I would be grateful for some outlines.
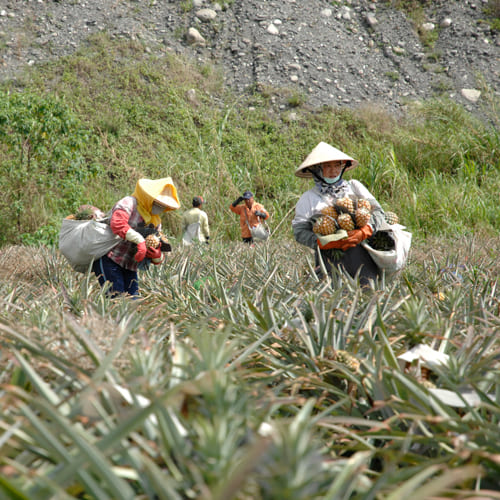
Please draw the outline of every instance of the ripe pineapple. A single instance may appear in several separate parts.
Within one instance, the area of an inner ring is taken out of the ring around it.
[[[338,216],[337,212],[334,207],[326,207],[321,210],[322,216],[316,221],[313,227],[313,231],[322,235],[327,235],[332,234],[336,232],[337,226],[335,220]]]
[[[333,234],[336,230],[336,226],[335,222],[333,218],[328,216],[321,216],[315,223],[313,227],[313,231],[318,234],[325,235]]]
[[[397,214],[391,211],[386,211],[385,214],[385,219],[388,224],[398,224],[399,222],[399,218]]]
[[[370,212],[371,210],[371,206],[370,202],[366,199],[363,199],[361,198],[357,200],[357,209],[364,208]]]
[[[355,217],[356,225],[359,229],[360,228],[366,225],[370,221],[371,215],[370,211],[365,208],[357,208],[355,212]]]
[[[160,238],[152,234],[146,236],[145,241],[147,249],[148,248],[158,248],[161,242],[160,243]]]
[[[385,251],[393,250],[395,246],[394,240],[390,234],[386,231],[377,231],[374,235],[367,239],[368,244],[376,250]]]
[[[77,220],[90,220],[94,218],[94,214],[92,209],[90,208],[82,208],[84,209],[79,210],[74,214],[74,218]]]
[[[353,220],[350,214],[346,213],[342,213],[344,214],[340,214],[337,220],[338,223],[341,228],[347,231],[350,231],[355,229],[355,225]]]
[[[342,198],[341,198],[336,201],[336,205],[341,208],[345,211],[350,213],[354,212],[354,205],[353,200],[346,196]]]
[[[329,216],[336,219],[338,217],[338,213],[335,208],[336,207],[330,206],[329,206],[322,209],[321,212],[324,215]]]
[[[160,239],[160,244],[162,252],[171,252],[172,248],[166,235],[161,231],[160,232],[159,230],[158,235]]]

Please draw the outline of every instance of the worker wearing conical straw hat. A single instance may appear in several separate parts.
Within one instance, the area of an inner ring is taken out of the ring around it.
[[[371,280],[376,280],[381,273],[367,251],[359,243],[368,238],[384,224],[384,213],[380,205],[367,188],[357,180],[343,180],[344,172],[354,169],[358,165],[358,161],[325,142],[320,142],[311,152],[296,170],[295,175],[302,178],[312,178],[315,186],[303,194],[297,203],[292,226],[296,241],[315,250],[316,262],[318,274],[321,274],[321,261],[329,274],[335,268],[346,272],[353,278],[359,273],[360,283],[365,285]],[[346,231],[339,231],[325,238],[320,238],[313,230],[314,223],[321,214],[322,209],[335,206],[337,201],[344,198],[349,198],[354,202],[359,199],[367,199],[371,207],[371,216],[368,224],[357,229]]]

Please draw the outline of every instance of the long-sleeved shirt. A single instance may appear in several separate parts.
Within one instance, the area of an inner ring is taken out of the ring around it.
[[[210,235],[209,225],[207,213],[197,207],[193,207],[182,214],[182,228],[184,233],[189,225],[198,222],[200,223],[199,237],[201,242],[205,242]]]
[[[126,269],[132,271],[137,271],[139,263],[134,258],[137,249],[137,245],[124,239],[127,227],[137,230],[140,223],[144,223],[144,219],[137,210],[137,199],[133,196],[127,196],[118,201],[111,210],[110,226],[113,232],[119,235],[122,239],[113,249],[108,252],[107,256],[117,264]],[[127,226],[123,227],[123,221],[119,224],[120,230],[117,230],[117,226],[114,219],[119,217],[124,211],[128,216]],[[161,224],[156,228],[161,230]]]
[[[265,220],[269,218],[269,214],[260,203],[254,202],[250,210],[245,204],[235,205],[237,206],[230,205],[230,210],[240,216],[240,224],[241,234],[242,238],[250,238],[251,234],[250,230],[248,226],[253,227],[257,226],[261,222],[261,218]],[[260,212],[265,214],[265,217],[258,217],[254,212]]]
[[[322,194],[316,186],[303,194],[296,205],[295,216],[292,222],[292,227],[296,241],[304,245],[314,249],[317,247],[317,236],[313,231],[314,218],[318,216],[323,208],[334,205],[335,199],[346,196],[355,199],[364,198],[370,202],[372,210],[371,218],[369,224],[375,233],[384,221],[384,213],[380,205],[367,188],[360,182],[356,180],[352,180],[343,182],[337,191],[335,196],[328,194]]]

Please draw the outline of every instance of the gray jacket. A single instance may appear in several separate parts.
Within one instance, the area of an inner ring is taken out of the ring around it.
[[[303,194],[296,205],[295,216],[292,222],[292,227],[296,241],[315,250],[317,246],[317,236],[312,230],[315,220],[319,215],[322,209],[328,206],[332,206],[335,200],[344,196],[348,196],[353,199],[363,198],[369,200],[372,207],[372,216],[369,224],[375,233],[378,229],[385,221],[384,212],[380,205],[367,188],[360,182],[356,180],[345,181],[336,189],[335,196],[328,194],[322,194],[316,186]]]

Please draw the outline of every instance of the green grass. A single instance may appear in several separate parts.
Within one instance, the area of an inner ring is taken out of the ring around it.
[[[479,226],[496,232],[498,225],[497,197],[499,180],[498,130],[474,119],[458,105],[445,99],[429,101],[397,121],[381,109],[366,108],[355,111],[329,108],[310,110],[285,89],[270,89],[237,97],[223,89],[219,72],[184,61],[167,53],[158,58],[146,53],[138,42],[113,42],[101,35],[91,39],[87,48],[74,55],[29,72],[24,79],[4,85],[0,113],[12,126],[0,140],[3,191],[0,244],[23,242],[55,243],[60,219],[83,203],[91,203],[107,211],[115,200],[132,191],[138,177],[172,176],[179,190],[183,209],[197,193],[210,200],[207,208],[217,239],[235,238],[235,223],[226,206],[242,191],[250,188],[271,212],[276,226],[286,217],[308,184],[294,177],[294,170],[318,141],[325,140],[360,160],[360,167],[351,174],[365,182],[379,201],[396,210],[413,229],[435,234],[474,231]],[[449,206],[447,199],[440,191],[452,189],[458,193],[481,191],[481,195],[460,203],[452,220],[442,210],[425,215],[427,199]],[[26,133],[23,121],[41,101],[46,106],[31,118],[38,127]],[[173,235],[179,232],[180,214],[170,214],[163,223]],[[55,165],[66,172],[65,185],[52,182]],[[60,109],[59,125],[43,131],[43,124],[55,122],[51,109]],[[272,104],[271,99],[288,101],[289,109],[281,113]],[[290,238],[289,219],[275,236]],[[483,204],[490,207],[481,219],[469,215],[484,212]],[[292,109],[297,120],[286,119]],[[194,88],[195,100],[186,96]],[[28,157],[34,146],[39,149]],[[499,118],[491,115],[492,124]]]

